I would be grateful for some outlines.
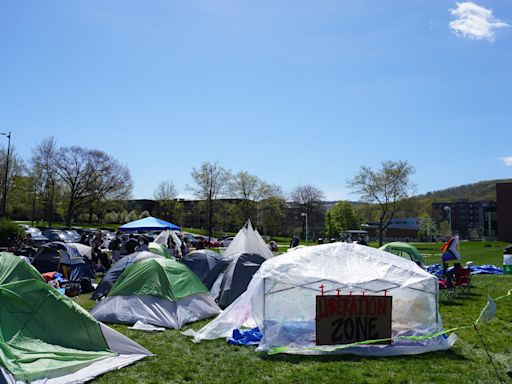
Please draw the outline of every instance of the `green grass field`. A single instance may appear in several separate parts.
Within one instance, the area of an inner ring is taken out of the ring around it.
[[[196,345],[175,329],[155,334],[128,330],[126,326],[112,326],[157,355],[115,372],[108,373],[96,379],[95,383],[319,383],[499,383],[480,340],[473,329],[463,329],[455,332],[460,338],[451,350],[420,355],[382,358],[365,358],[347,355],[343,356],[308,356],[278,355],[270,356],[255,352],[253,347],[230,346],[223,340],[205,341]],[[495,276],[482,275],[473,277],[474,286],[471,296],[457,299],[453,304],[441,302],[440,309],[445,329],[464,325],[471,325],[478,316],[486,302],[487,296],[496,297],[503,295],[512,288],[512,276]],[[482,324],[479,329],[500,373],[502,381],[512,383],[512,296],[499,301],[497,315],[490,323]],[[470,260],[478,264],[502,264],[503,243],[476,243],[462,243],[463,262]],[[422,254],[438,254],[439,244],[418,245]],[[75,299],[86,309],[90,309],[95,305],[86,294]],[[199,329],[209,321],[200,321],[184,328]],[[439,262],[437,256],[430,256],[427,263]]]

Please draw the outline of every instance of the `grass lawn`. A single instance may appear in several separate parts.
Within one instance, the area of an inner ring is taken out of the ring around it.
[[[96,379],[95,383],[266,383],[495,383],[499,382],[489,362],[485,351],[474,329],[463,329],[456,332],[460,339],[451,350],[420,355],[382,358],[365,358],[347,355],[343,356],[321,356],[267,355],[255,352],[253,347],[230,346],[223,340],[205,341],[196,345],[175,329],[155,334],[128,330],[126,326],[113,325],[115,329],[136,341],[157,355],[115,372],[108,373]],[[499,276],[482,275],[473,277],[474,288],[470,297],[457,299],[453,304],[441,303],[440,310],[445,328],[472,324],[485,304],[488,295],[495,297],[503,295],[512,288],[512,276]],[[481,324],[480,331],[500,372],[503,382],[512,382],[512,296],[498,302],[497,316],[489,323]],[[489,248],[480,243],[462,243],[463,261],[471,260],[478,264],[502,264],[503,244],[493,242]],[[440,245],[419,245],[421,254],[437,254]],[[86,294],[75,299],[86,309],[91,309],[95,303]],[[202,321],[186,326],[197,330],[209,321]],[[427,262],[437,262],[437,258]]]

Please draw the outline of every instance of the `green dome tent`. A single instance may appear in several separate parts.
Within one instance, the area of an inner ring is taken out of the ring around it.
[[[70,299],[43,282],[35,279],[30,279],[0,284],[0,382],[15,383],[13,382],[48,383],[85,382],[105,372],[121,368],[152,354],[136,343],[94,319],[90,314]]]
[[[162,244],[156,243],[151,241],[148,245],[149,252],[165,257],[170,259],[172,256],[167,248]]]
[[[415,262],[420,266],[424,264],[423,258],[415,246],[411,244],[402,242],[391,242],[379,248],[381,250],[388,252]]]
[[[119,277],[105,298],[90,312],[97,320],[113,323],[133,324],[138,321],[168,328],[180,329],[186,323],[208,318],[220,312],[219,308],[207,289],[196,275],[186,266],[173,260],[161,258],[143,260],[131,265]]]
[[[0,284],[4,284],[24,280],[35,280],[44,281],[40,273],[31,265],[21,257],[9,253],[1,252],[0,255]]]

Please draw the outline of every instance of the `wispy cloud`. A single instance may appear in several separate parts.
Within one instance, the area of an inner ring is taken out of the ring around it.
[[[508,156],[510,157],[502,157],[498,159],[501,160],[505,166],[512,166],[512,156]]]
[[[461,2],[456,4],[456,9],[450,9],[450,13],[457,18],[449,23],[450,27],[458,37],[479,40],[486,39],[492,43],[495,39],[495,30],[509,26],[510,25],[494,17],[492,10],[478,5],[472,2]]]

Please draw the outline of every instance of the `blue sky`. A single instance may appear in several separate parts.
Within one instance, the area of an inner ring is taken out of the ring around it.
[[[195,0],[185,1],[99,1],[14,1],[0,0],[0,131],[11,130],[18,153],[27,160],[33,147],[47,136],[54,136],[60,145],[81,145],[105,150],[131,169],[136,198],[151,198],[159,181],[172,180],[183,197],[189,194],[184,187],[191,182],[190,171],[205,161],[215,161],[234,172],[245,170],[288,191],[300,184],[313,184],[324,191],[327,199],[356,199],[344,186],[363,164],[377,168],[382,161],[406,159],[417,168],[413,178],[419,193],[482,180],[512,177],[512,27],[512,3],[504,1],[486,1],[459,3],[452,1],[364,1]]]

